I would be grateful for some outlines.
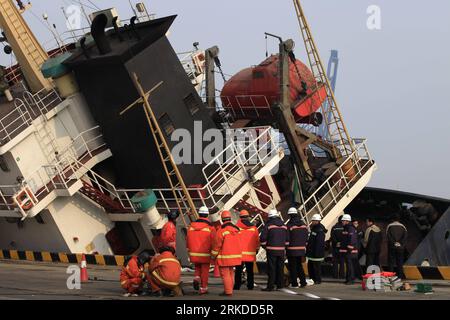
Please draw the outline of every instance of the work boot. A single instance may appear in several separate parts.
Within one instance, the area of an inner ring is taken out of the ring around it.
[[[150,294],[150,292],[146,290],[144,290],[138,294],[140,295],[138,296],[149,296]]]
[[[194,279],[193,282],[193,286],[194,290],[198,291],[200,288],[200,284],[198,280],[196,279]]]
[[[223,292],[219,294],[219,296],[223,296],[230,297],[232,296],[232,294],[228,294],[224,292]]]
[[[151,296],[156,297],[161,297],[162,295],[161,291],[159,290],[157,291],[155,291],[151,293]]]
[[[168,289],[162,289],[162,295],[166,297],[173,297],[173,294],[172,290]]]
[[[175,289],[174,287],[172,291],[174,296],[178,297],[179,296],[183,296],[184,294],[181,286],[179,285],[175,287]]]

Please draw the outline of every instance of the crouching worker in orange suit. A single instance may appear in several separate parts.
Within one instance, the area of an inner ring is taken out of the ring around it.
[[[172,247],[161,247],[159,251],[160,253],[152,258],[149,264],[149,268],[148,281],[152,290],[152,296],[161,296],[163,290],[164,293],[168,292],[175,296],[179,296],[183,295],[180,284],[181,274],[181,265],[174,255],[175,251]]]
[[[216,258],[222,280],[224,284],[224,292],[219,295],[223,296],[232,296],[234,284],[234,266],[240,266],[242,262],[242,250],[240,240],[239,228],[231,223],[231,213],[228,211],[223,211],[221,216],[222,224],[221,228],[217,231],[213,246],[212,257]]]
[[[133,256],[126,260],[125,260],[120,276],[120,281],[122,288],[127,292],[123,296],[136,296],[142,292],[143,286],[146,279],[145,264],[149,262],[152,256],[149,251],[143,251],[137,256]]]
[[[194,289],[198,290],[199,294],[206,294],[208,290],[209,271],[211,260],[211,251],[216,232],[215,228],[208,219],[209,215],[208,207],[204,206],[199,209],[199,219],[191,223],[188,229],[186,242],[190,261],[195,265],[195,274],[193,282]]]

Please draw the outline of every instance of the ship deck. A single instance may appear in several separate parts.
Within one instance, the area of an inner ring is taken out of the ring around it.
[[[43,186],[36,191],[36,197],[38,201],[42,201],[46,197],[54,190],[58,189],[57,185],[70,187],[78,180],[70,177],[75,173],[72,167],[67,166],[67,167],[63,169],[64,175],[57,175],[44,186]],[[104,151],[108,149],[106,145],[100,147],[89,152],[86,152],[81,155],[78,160],[80,164],[84,165],[90,160]],[[11,206],[14,206],[14,202],[11,196],[4,196],[5,201],[0,197],[0,210],[9,210]]]

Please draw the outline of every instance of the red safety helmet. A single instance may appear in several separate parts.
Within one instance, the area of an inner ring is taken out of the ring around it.
[[[225,210],[225,211],[222,212],[221,217],[222,221],[227,220],[231,220],[231,215],[230,211]]]
[[[246,210],[241,210],[240,213],[240,218],[244,218],[249,217],[249,212]]]

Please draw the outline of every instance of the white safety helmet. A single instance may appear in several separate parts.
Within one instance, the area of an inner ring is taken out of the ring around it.
[[[294,207],[292,207],[288,209],[288,215],[296,215],[298,214],[298,210]]]
[[[278,211],[275,209],[271,209],[270,211],[269,209],[268,217],[270,218],[275,217],[279,217]]]
[[[320,221],[322,220],[322,216],[321,218],[320,214],[314,214],[311,219],[311,221]]]
[[[352,220],[351,216],[348,214],[344,214],[342,217],[341,221],[346,221],[351,222]]]
[[[206,206],[202,206],[202,208],[201,206],[198,212],[200,216],[208,216],[209,214],[209,210]]]

